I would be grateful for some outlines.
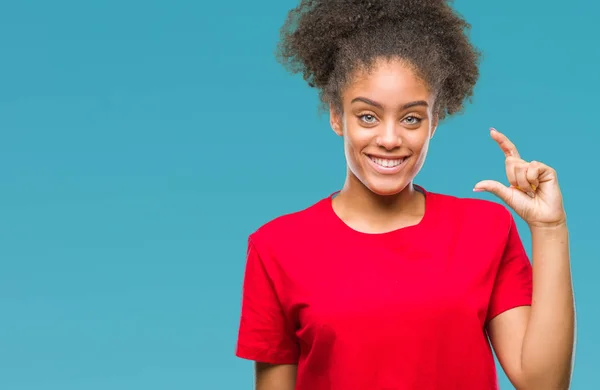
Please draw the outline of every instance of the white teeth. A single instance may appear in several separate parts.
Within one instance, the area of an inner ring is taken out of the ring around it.
[[[392,160],[390,159],[384,159],[372,157],[370,157],[372,161],[379,165],[387,168],[391,168],[395,167],[399,165],[403,162],[405,158]]]

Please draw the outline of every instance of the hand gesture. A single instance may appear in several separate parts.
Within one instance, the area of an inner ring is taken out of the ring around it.
[[[559,187],[555,170],[548,166],[536,161],[527,162],[521,158],[514,144],[504,135],[493,128],[490,135],[499,145],[505,156],[506,175],[510,186],[505,186],[499,182],[491,180],[485,180],[476,184],[474,188],[475,192],[486,191],[492,193],[501,199],[532,227],[549,227],[561,225],[566,223],[566,215],[563,204],[562,195]]]

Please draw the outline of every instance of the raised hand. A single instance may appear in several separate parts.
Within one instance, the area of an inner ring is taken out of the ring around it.
[[[493,128],[490,135],[499,145],[505,156],[506,174],[509,183],[509,187],[497,181],[485,180],[476,184],[474,188],[475,192],[486,191],[492,193],[501,199],[532,227],[551,227],[566,224],[566,214],[564,209],[562,196],[559,186],[555,170],[548,166],[536,161],[527,162],[521,158],[514,144],[504,135]]]

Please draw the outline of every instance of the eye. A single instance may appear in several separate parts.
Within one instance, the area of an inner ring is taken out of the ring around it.
[[[403,121],[409,125],[415,125],[419,124],[422,120],[422,119],[415,116],[407,116]]]
[[[370,114],[359,115],[360,120],[367,124],[372,124],[376,123],[377,120],[376,117]]]

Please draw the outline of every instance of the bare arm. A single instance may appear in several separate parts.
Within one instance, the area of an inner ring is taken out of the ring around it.
[[[256,390],[294,390],[295,386],[297,369],[297,365],[276,365],[264,363],[256,363]]]
[[[554,227],[531,227],[533,263],[533,302],[531,308],[523,307],[510,310],[498,316],[489,323],[490,338],[502,367],[515,387],[520,390],[568,389],[571,381],[575,335],[575,313],[569,255],[568,231],[565,223]]]
[[[531,308],[515,308],[499,315],[489,323],[488,333],[502,367],[515,387],[520,390],[567,390],[570,385],[574,353],[575,327],[575,310],[570,267],[569,238],[563,201],[555,169],[536,161],[527,162],[521,158],[515,146],[507,137],[496,130],[492,130],[491,135],[505,154],[506,172],[510,187],[494,181],[484,181],[477,184],[476,189],[492,192],[499,197],[528,223],[532,238],[533,288]]]

